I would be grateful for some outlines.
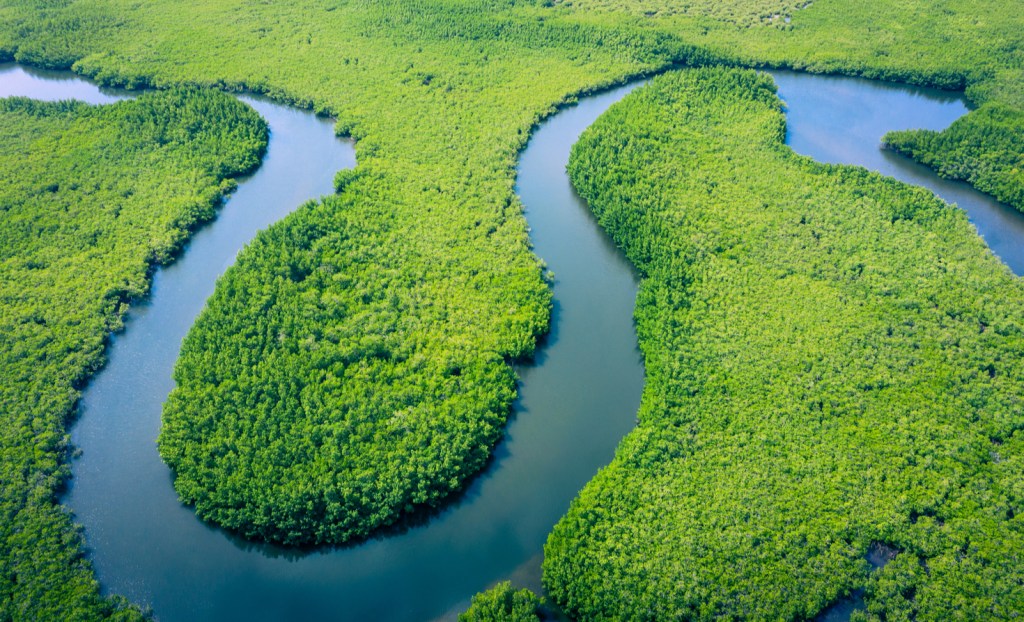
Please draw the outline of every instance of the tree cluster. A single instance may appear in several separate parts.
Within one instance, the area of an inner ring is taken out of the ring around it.
[[[1006,619],[1024,612],[1024,529],[1021,525],[1024,480],[1024,285],[987,250],[962,211],[915,187],[854,167],[820,165],[784,147],[784,115],[770,78],[747,70],[705,69],[662,75],[612,108],[586,131],[570,156],[569,175],[603,226],[644,276],[635,313],[648,375],[637,428],[620,445],[614,460],[585,487],[551,535],[545,548],[544,583],[553,599],[578,619],[811,619],[837,598],[864,589],[863,620]],[[897,552],[892,563],[874,571],[864,556],[881,543]]]
[[[542,604],[540,599],[528,589],[515,590],[508,581],[504,581],[486,591],[476,595],[472,599],[470,608],[458,616],[459,622],[538,622],[542,619],[538,613]]]

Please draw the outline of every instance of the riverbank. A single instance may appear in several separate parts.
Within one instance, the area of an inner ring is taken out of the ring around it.
[[[925,191],[855,167],[818,164],[784,147],[787,124],[772,80],[751,71],[714,68],[665,74],[609,111],[580,139],[570,161],[570,176],[606,229],[643,274],[636,315],[648,375],[637,428],[620,444],[615,460],[584,488],[545,546],[544,583],[556,602],[578,619],[811,618],[852,591],[863,590],[867,611],[856,613],[859,620],[896,617],[1006,619],[1024,605],[1019,572],[1011,570],[1024,542],[1014,514],[1022,380],[1024,285],[982,242],[964,213]],[[866,557],[878,547],[892,551],[892,560],[876,572]]]

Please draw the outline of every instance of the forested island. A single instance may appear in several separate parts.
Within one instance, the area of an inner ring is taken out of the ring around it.
[[[339,134],[355,138],[360,166],[337,177],[337,194],[305,205],[258,236],[229,269],[183,346],[158,445],[181,497],[203,519],[247,538],[289,545],[349,544],[452,498],[487,463],[516,397],[515,362],[529,359],[551,324],[550,278],[534,253],[514,186],[516,157],[539,121],[581,96],[635,78],[669,71],[604,117],[575,149],[570,173],[604,228],[645,278],[635,316],[649,376],[637,428],[555,528],[546,550],[544,582],[554,603],[579,619],[807,619],[847,593],[864,591],[867,619],[1004,619],[1022,613],[1018,485],[1021,285],[987,250],[962,214],[925,192],[855,168],[819,166],[783,147],[784,117],[769,79],[746,68],[784,67],[964,90],[975,109],[944,132],[907,131],[887,135],[886,146],[1024,209],[1024,11],[1008,0],[815,0],[667,0],[288,2],[205,0],[186,8],[168,0],[15,0],[0,6],[0,60],[75,71],[102,84],[158,91],[108,108],[3,99],[0,108],[4,347],[0,620],[139,616],[137,607],[101,594],[70,518],[56,502],[70,469],[66,433],[80,389],[102,364],[104,343],[131,302],[145,295],[153,266],[168,262],[196,224],[209,219],[236,176],[257,167],[268,133],[259,116],[221,91],[249,91],[335,117]],[[535,616],[535,599],[502,585],[475,600],[468,616]],[[886,568],[873,573],[862,557],[875,544],[897,551]]]

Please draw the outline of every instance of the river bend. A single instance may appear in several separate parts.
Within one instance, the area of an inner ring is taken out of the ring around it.
[[[149,300],[132,307],[124,332],[111,339],[107,365],[86,388],[72,436],[83,455],[73,463],[74,479],[65,502],[84,526],[97,576],[106,590],[152,606],[160,620],[282,619],[423,620],[453,617],[474,593],[503,578],[538,590],[542,542],[580,488],[611,458],[618,443],[634,426],[644,376],[631,319],[637,284],[631,267],[605,236],[570,185],[564,169],[571,146],[585,128],[636,84],[585,98],[541,124],[520,157],[517,190],[525,206],[535,250],[555,274],[552,328],[532,364],[517,369],[522,381],[514,415],[488,469],[454,503],[424,525],[351,547],[305,551],[252,544],[199,521],[191,510],[178,503],[169,472],[155,451],[162,403],[172,387],[171,373],[181,342],[221,274],[258,230],[280,219],[307,199],[330,193],[333,172],[354,165],[352,146],[335,139],[329,120],[253,97],[242,97],[270,122],[271,140],[263,166],[242,182],[213,222],[196,233],[177,262],[156,272]],[[929,169],[879,149],[879,139],[888,130],[921,127],[941,130],[967,110],[957,95],[862,80],[773,72],[788,107],[789,145],[821,161],[859,164],[928,188],[963,206],[992,249],[1019,275],[1024,267],[1024,216],[961,183],[939,180]],[[69,73],[29,71],[14,65],[0,65],[0,96],[22,95],[43,99],[75,98],[107,104],[125,94],[102,90]]]

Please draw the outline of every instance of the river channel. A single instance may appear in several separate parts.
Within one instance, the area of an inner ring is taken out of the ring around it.
[[[150,606],[163,621],[325,619],[406,621],[451,618],[474,593],[503,578],[538,590],[542,542],[580,488],[611,458],[617,444],[634,426],[644,376],[631,317],[637,284],[630,266],[604,235],[570,185],[564,170],[570,149],[584,129],[637,84],[587,97],[549,118],[535,132],[520,158],[517,190],[525,206],[535,250],[555,274],[553,326],[533,363],[517,368],[522,383],[514,415],[490,465],[455,502],[424,524],[350,547],[306,551],[253,544],[205,524],[177,501],[169,472],[155,449],[162,403],[172,387],[171,373],[181,342],[219,277],[254,234],[310,199],[331,192],[332,173],[355,162],[351,145],[335,138],[329,120],[253,97],[242,97],[269,121],[272,138],[261,169],[241,182],[214,222],[197,232],[177,262],[156,272],[150,298],[132,308],[124,332],[111,339],[107,365],[86,388],[72,438],[83,454],[73,464],[74,478],[65,502],[85,529],[90,555],[104,590]],[[773,71],[788,109],[789,143],[797,151],[823,161],[859,164],[931,189],[964,208],[994,251],[1018,274],[1024,270],[1023,216],[962,184],[940,180],[929,170],[878,148],[885,131],[919,127],[942,129],[967,110],[958,95],[861,80]],[[69,73],[32,71],[13,65],[0,65],[0,96],[21,95],[45,99],[73,98],[107,104],[125,94],[103,91]]]

